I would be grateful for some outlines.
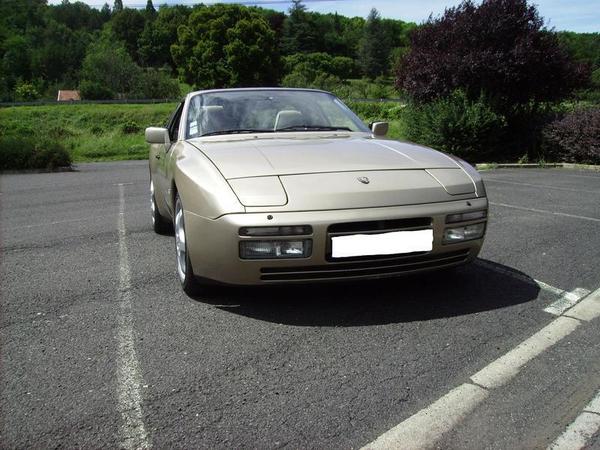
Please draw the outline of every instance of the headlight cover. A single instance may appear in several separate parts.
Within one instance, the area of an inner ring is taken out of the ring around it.
[[[241,259],[277,259],[300,258],[306,258],[311,255],[312,247],[312,240],[307,239],[305,240],[247,240],[241,241],[239,246]]]
[[[459,227],[446,228],[444,232],[443,243],[448,244],[466,241],[476,239],[483,237],[485,230],[485,222]]]

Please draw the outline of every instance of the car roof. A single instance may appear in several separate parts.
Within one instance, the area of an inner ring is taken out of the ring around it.
[[[317,89],[299,88],[277,87],[252,87],[248,88],[232,88],[210,89],[194,91],[187,94],[187,98],[199,94],[211,93],[224,92],[233,92],[256,91],[295,91],[318,92],[333,95],[329,92],[322,90]]]

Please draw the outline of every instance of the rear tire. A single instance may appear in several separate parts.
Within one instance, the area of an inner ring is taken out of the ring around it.
[[[172,229],[170,222],[161,215],[158,209],[156,202],[153,182],[151,179],[150,183],[151,205],[151,218],[153,229],[156,233],[162,235],[171,233]]]
[[[190,296],[199,293],[200,285],[194,274],[187,249],[187,242],[184,219],[184,212],[181,200],[177,192],[175,200],[174,226],[176,246],[176,254],[177,272],[183,291]]]

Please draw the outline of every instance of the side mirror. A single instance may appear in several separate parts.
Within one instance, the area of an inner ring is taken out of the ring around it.
[[[152,144],[163,144],[167,145],[170,143],[170,139],[168,131],[166,128],[158,127],[148,127],[145,131],[145,139],[147,143]]]
[[[382,137],[386,136],[387,133],[389,128],[389,123],[387,122],[375,122],[370,125],[370,127],[372,132],[374,136],[378,137]]]

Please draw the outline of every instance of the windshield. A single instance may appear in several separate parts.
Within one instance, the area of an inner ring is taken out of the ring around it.
[[[324,92],[283,90],[245,90],[243,91],[221,91],[199,94],[190,99],[186,127],[186,137],[190,138],[210,135],[240,133],[305,131],[326,131],[341,130],[357,132],[369,132],[369,130],[351,110],[333,95]]]

